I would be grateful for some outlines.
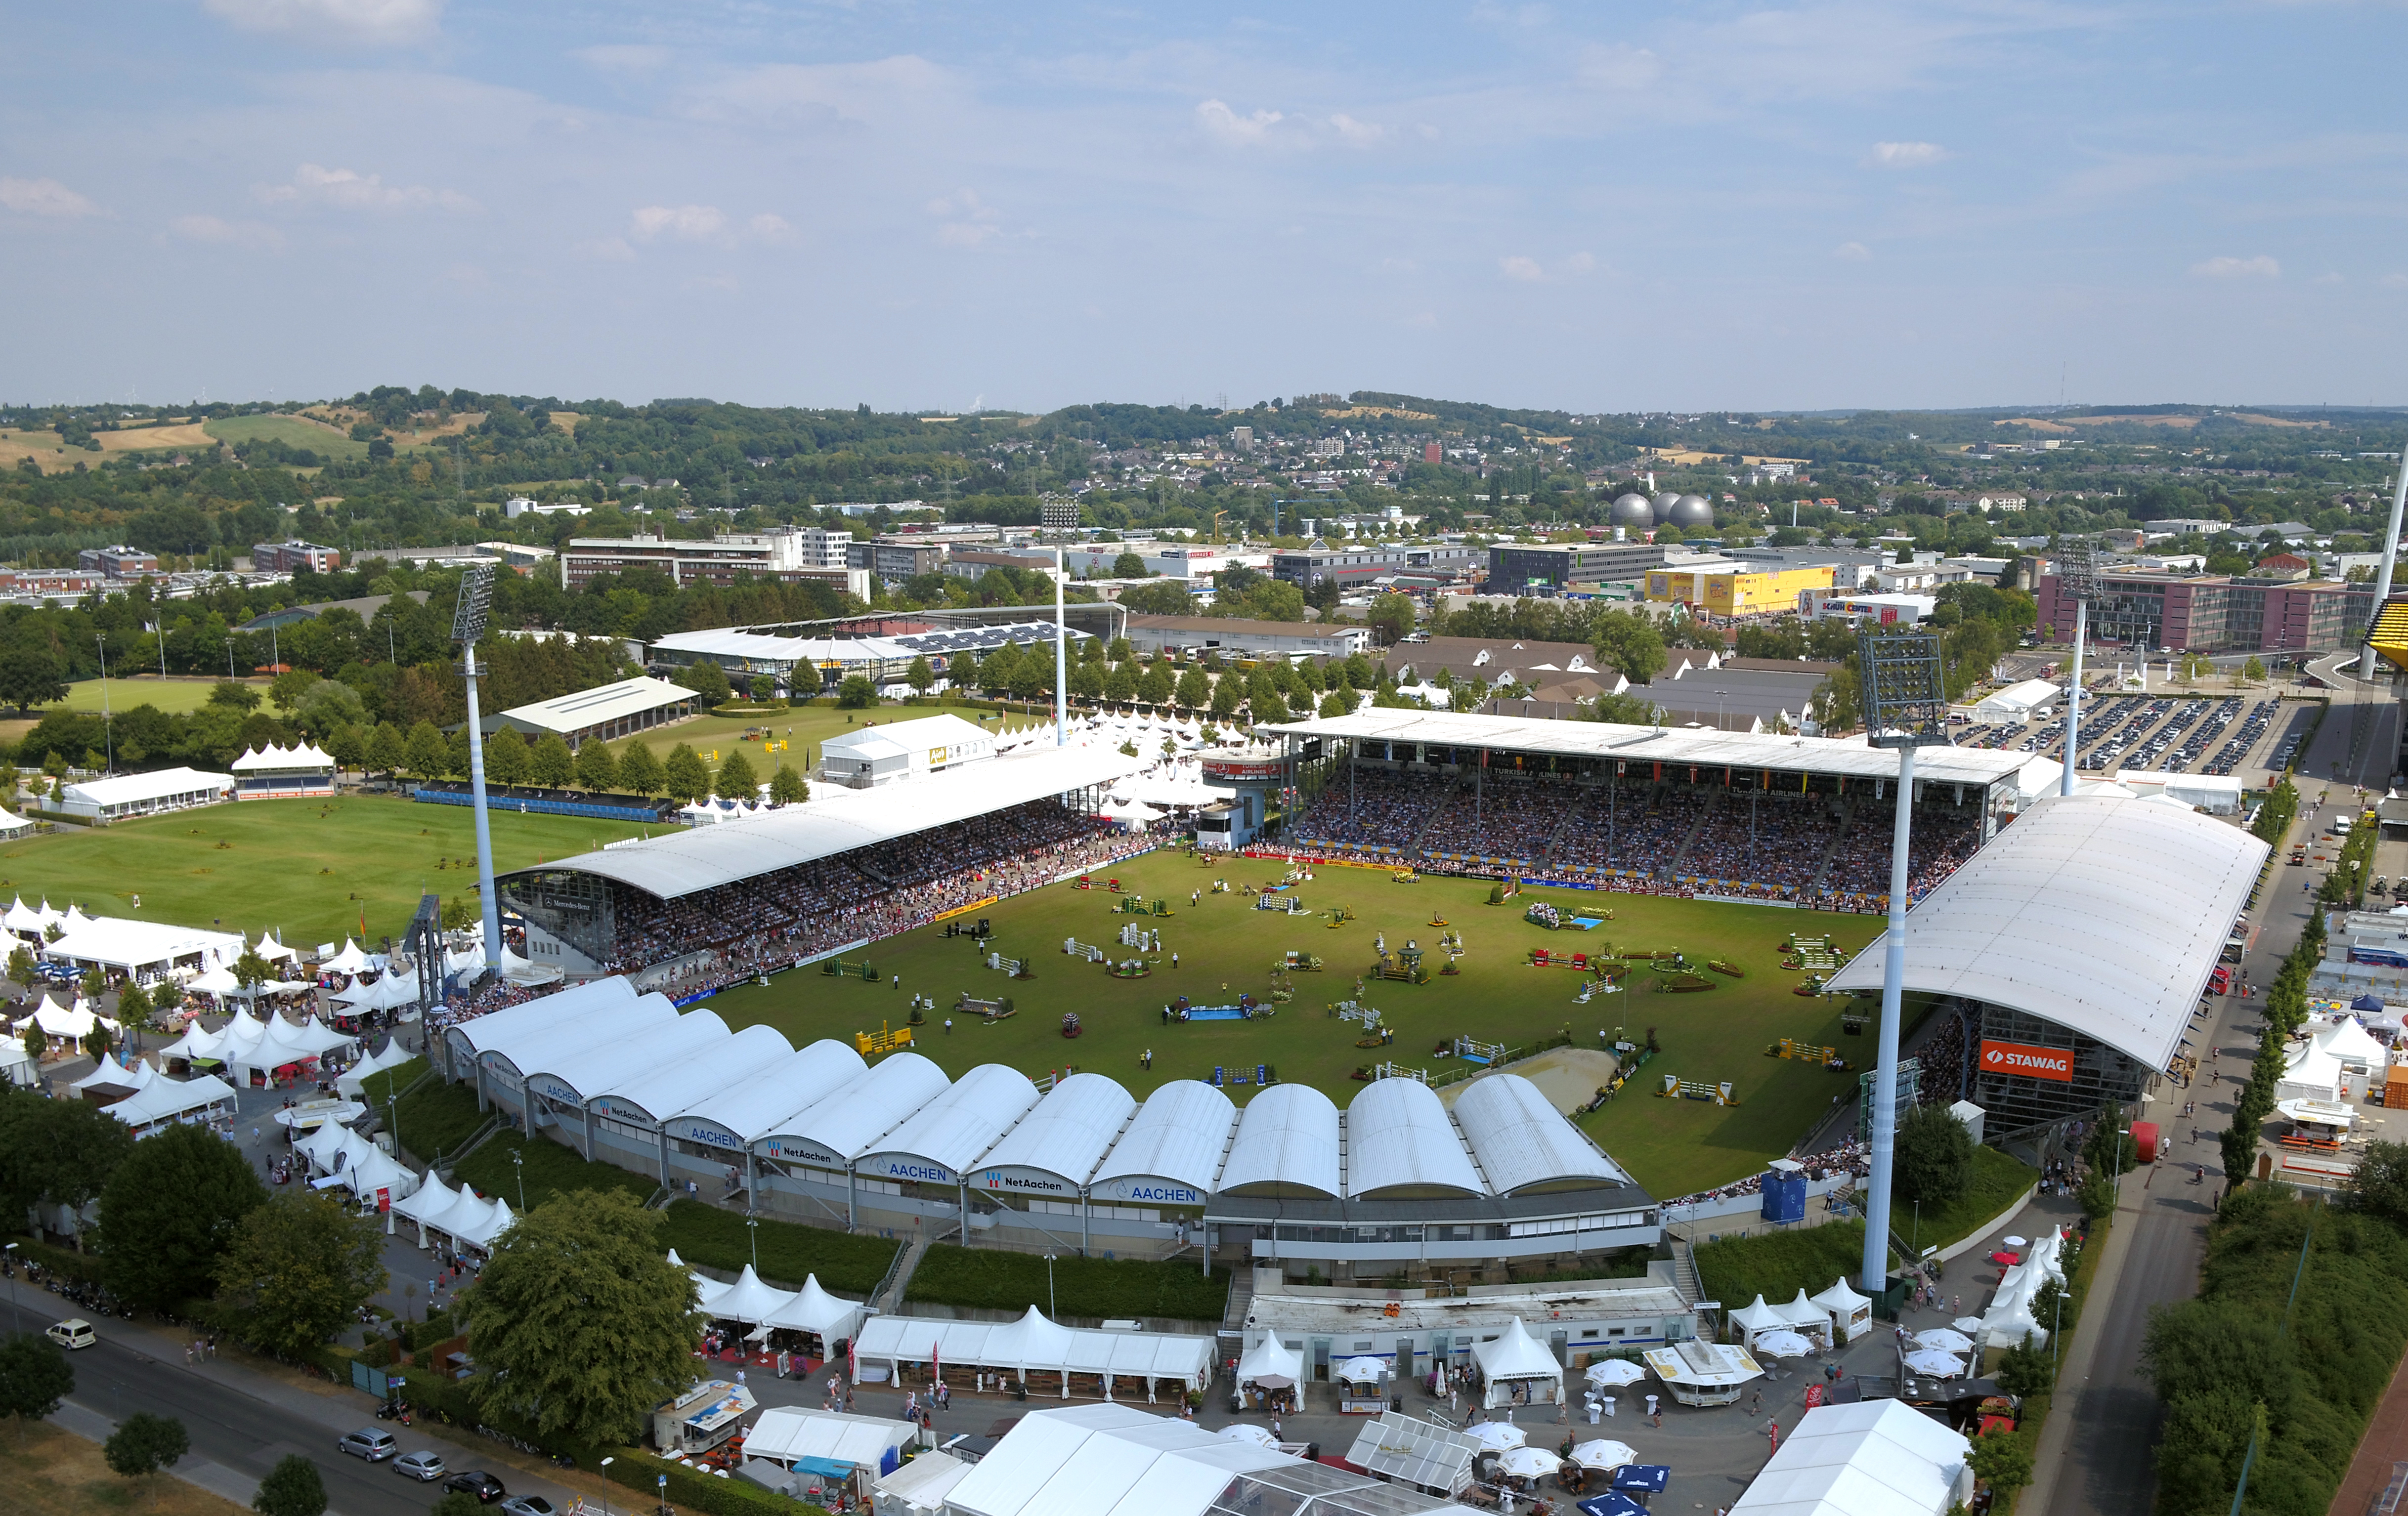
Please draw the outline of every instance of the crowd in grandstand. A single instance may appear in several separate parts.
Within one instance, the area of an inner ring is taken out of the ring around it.
[[[1625,779],[1609,784],[1575,785],[1561,778],[1493,770],[1473,779],[1366,765],[1332,782],[1296,828],[1293,846],[1328,853],[1358,852],[1470,874],[1606,874],[1610,887],[1774,899],[1842,909],[1877,908],[1886,896],[1893,811],[1887,801],[1861,795],[1851,812],[1829,792],[1744,791],[1673,779]],[[1912,894],[1918,900],[1969,858],[1980,841],[1980,807],[1933,800],[1919,808],[1914,824]]]
[[[1866,1178],[1870,1168],[1869,1145],[1861,1139],[1852,1139],[1819,1152],[1797,1158],[1803,1166],[1804,1178],[1811,1183],[1837,1177]],[[1683,1220],[1672,1209],[1760,1194],[1762,1174],[1758,1173],[1729,1184],[1666,1201],[1670,1220],[1676,1222]]]

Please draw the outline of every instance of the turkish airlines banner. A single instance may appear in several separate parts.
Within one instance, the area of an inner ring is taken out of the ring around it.
[[[1980,1048],[1980,1065],[1984,1072],[2014,1074],[2065,1082],[2072,1080],[2072,1050],[2052,1048],[1985,1039]]]

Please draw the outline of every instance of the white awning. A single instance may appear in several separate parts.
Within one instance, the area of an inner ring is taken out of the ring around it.
[[[109,1114],[138,1131],[236,1099],[235,1088],[211,1075],[186,1080],[155,1079],[129,1098],[103,1108]]]

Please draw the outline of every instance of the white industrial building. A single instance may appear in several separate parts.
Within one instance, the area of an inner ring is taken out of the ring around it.
[[[934,716],[857,728],[827,738],[822,745],[820,767],[814,777],[857,789],[872,788],[902,780],[921,779],[964,764],[996,756],[996,734],[951,713]]]
[[[1974,705],[1971,713],[1976,720],[1986,722],[2026,721],[2051,708],[2065,694],[2061,687],[2044,679],[2028,679],[2005,687],[1987,695]]]
[[[656,665],[681,666],[708,662],[717,664],[732,677],[766,674],[779,680],[792,694],[804,697],[836,686],[848,675],[860,674],[882,685],[902,679],[915,659],[926,657],[933,670],[942,675],[953,657],[968,651],[982,656],[1004,645],[1053,644],[1057,631],[1052,620],[1031,620],[995,625],[951,626],[897,635],[805,635],[772,627],[727,627],[670,634],[651,644],[651,658]],[[1073,625],[1065,629],[1075,659],[1078,644],[1091,639],[1091,634]]]
[[[1494,1074],[1467,1090],[1452,1113],[1418,1080],[1382,1080],[1356,1093],[1343,1117],[1327,1096],[1304,1085],[1270,1085],[1240,1110],[1220,1091],[1196,1081],[1171,1080],[1140,1102],[1112,1079],[1084,1071],[1042,1091],[1016,1069],[987,1064],[952,1080],[931,1061],[907,1050],[867,1065],[853,1049],[827,1039],[797,1051],[766,1025],[733,1032],[710,1010],[686,1011],[611,977],[452,1026],[443,1042],[452,1078],[476,1081],[480,1105],[533,1113],[533,1126],[585,1154],[672,1184],[717,1178],[734,1165],[757,1209],[822,1223],[906,1225],[982,1245],[1100,1247],[1140,1255],[1171,1251],[1179,1235],[1196,1232],[1231,1266],[1386,1271],[1409,1263],[1538,1259],[1654,1243],[1661,1232],[1656,1204],[1520,1076]]]
[[[666,679],[638,677],[504,710],[482,720],[481,736],[508,729],[534,737],[558,735],[574,750],[586,739],[612,740],[694,714],[699,708],[696,692]]]

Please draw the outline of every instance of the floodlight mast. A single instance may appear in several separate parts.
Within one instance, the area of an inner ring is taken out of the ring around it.
[[[1064,549],[1056,546],[1056,565],[1054,576],[1055,593],[1054,700],[1057,747],[1067,746],[1067,630],[1064,586],[1066,576]]]
[[[1945,689],[1938,636],[1928,633],[1883,633],[1869,630],[1859,636],[1860,690],[1870,745],[1896,749],[1899,753],[1881,1013],[1873,1089],[1862,1289],[1875,1296],[1886,1293],[1890,1201],[1897,1116],[1896,1108],[1909,881],[1909,856],[1915,754],[1921,745],[1947,745]]]
[[[2397,549],[2402,527],[2403,507],[2408,505],[2408,446],[2403,446],[2400,455],[2395,488],[2383,551],[2373,602],[2378,611],[2388,600],[2393,584]],[[2360,678],[2371,679],[2375,676],[2378,656],[2370,639],[2364,648]]]
[[[463,647],[472,801],[482,916],[485,968],[498,973],[504,951],[490,831],[480,708],[476,644],[488,625],[494,568],[488,565],[469,568],[462,578],[452,636]]]
[[[2087,538],[2068,538],[2059,546],[2057,565],[2061,592],[2074,596],[2077,611],[2073,656],[2069,685],[2060,795],[2072,795],[2075,781],[2087,608],[2098,593],[2094,547]],[[2143,649],[2144,686],[2146,649]]]

